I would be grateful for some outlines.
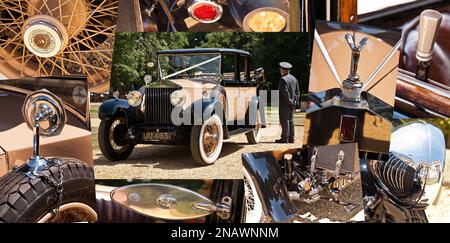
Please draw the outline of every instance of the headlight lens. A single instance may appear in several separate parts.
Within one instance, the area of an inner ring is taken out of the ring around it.
[[[128,103],[130,106],[135,107],[139,106],[142,102],[143,101],[142,94],[138,91],[132,91],[128,93],[127,98]]]
[[[255,32],[280,32],[284,30],[287,22],[284,16],[277,12],[270,10],[265,10],[261,11],[253,12],[248,15],[248,25],[251,30]]]
[[[172,105],[176,106],[180,106],[184,105],[184,104],[186,100],[186,96],[184,92],[180,90],[176,90],[178,91],[174,91],[170,96],[170,100],[172,104]]]

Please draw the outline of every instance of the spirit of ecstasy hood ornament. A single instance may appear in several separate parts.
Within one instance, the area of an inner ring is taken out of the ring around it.
[[[359,102],[361,98],[361,93],[363,88],[363,84],[360,79],[357,73],[358,65],[360,57],[360,53],[367,44],[369,39],[364,38],[360,41],[358,45],[355,44],[355,36],[348,34],[345,34],[345,38],[352,52],[352,56],[350,73],[346,80],[343,81],[342,99],[346,101]]]

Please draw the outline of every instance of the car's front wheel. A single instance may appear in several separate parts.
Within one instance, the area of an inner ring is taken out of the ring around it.
[[[126,140],[126,135],[128,131],[128,126],[127,122],[125,118],[120,116],[113,119],[103,120],[100,123],[98,133],[98,141],[99,147],[103,155],[109,160],[114,161],[124,160],[129,157],[132,152],[134,148],[134,144]]]
[[[24,165],[15,170],[11,171],[0,179],[0,222],[7,223],[57,223],[80,222],[93,222],[97,220],[97,214],[95,210],[95,184],[93,170],[86,164],[78,160],[70,158],[58,158],[59,163],[53,163],[42,171],[38,176],[31,177],[26,174],[28,165]],[[54,158],[50,160],[56,162]]]
[[[212,115],[211,117],[204,121],[202,125],[193,125],[191,133],[191,144],[190,142],[192,156],[194,160],[198,163],[202,165],[210,165],[214,163],[218,158],[221,152],[223,144],[223,126],[222,121],[218,115]]]

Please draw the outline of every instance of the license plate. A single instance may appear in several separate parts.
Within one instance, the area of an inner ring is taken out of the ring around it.
[[[144,140],[148,141],[161,140],[171,140],[172,138],[172,134],[168,132],[146,132],[144,136]]]

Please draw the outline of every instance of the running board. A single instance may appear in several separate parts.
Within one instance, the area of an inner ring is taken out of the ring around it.
[[[241,128],[231,131],[228,132],[228,133],[230,137],[236,135],[243,133],[245,133],[249,132],[253,130],[253,128]]]

